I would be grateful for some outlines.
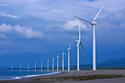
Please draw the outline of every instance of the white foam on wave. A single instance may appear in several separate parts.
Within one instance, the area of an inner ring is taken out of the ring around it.
[[[14,78],[11,79],[21,79],[21,77],[17,76]]]
[[[18,76],[14,77],[16,76],[8,76],[6,77],[0,78],[0,80],[11,80],[22,79]]]
[[[41,76],[53,75],[61,73],[62,72],[53,72],[51,73],[44,74],[32,75],[20,76],[15,76],[17,77],[10,79],[13,80],[18,79],[22,79],[34,77]]]
[[[43,74],[33,75],[21,76],[23,78],[28,78],[32,77],[41,76],[53,75],[61,73],[62,72],[53,72],[51,73]]]

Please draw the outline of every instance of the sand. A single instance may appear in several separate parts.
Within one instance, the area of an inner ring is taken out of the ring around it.
[[[44,76],[29,78],[27,79],[13,80],[0,81],[0,83],[125,83],[125,70],[99,70],[95,71],[87,70],[82,70],[79,72],[74,71],[68,72],[63,72],[59,74],[55,75]]]

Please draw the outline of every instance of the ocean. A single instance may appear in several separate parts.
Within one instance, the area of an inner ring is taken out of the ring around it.
[[[40,71],[0,71],[0,80],[10,80],[19,79],[23,79],[31,77],[40,76],[51,75],[59,73],[60,72],[54,72]]]

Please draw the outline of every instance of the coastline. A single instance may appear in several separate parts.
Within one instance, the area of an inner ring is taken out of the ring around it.
[[[125,70],[99,70],[95,71],[87,70],[82,70],[79,72],[75,71],[67,72],[68,71],[54,74],[52,74],[44,76],[40,76],[32,77],[24,79],[11,80],[1,81],[0,82],[1,83],[77,83],[75,82],[80,83],[99,83],[97,82],[106,83],[108,82],[113,83],[125,83]]]
[[[21,76],[20,75],[21,78],[19,79],[26,79],[36,77],[46,76],[50,75],[48,76],[53,75],[60,74],[62,72],[50,72],[52,73],[43,74],[33,75]]]
[[[30,75],[18,76],[11,76],[13,77],[6,79],[8,78],[4,79],[1,79],[0,81],[6,81],[9,80],[7,81],[11,80],[15,80],[28,79],[36,77],[46,76],[51,75],[55,75],[60,73],[62,72],[49,72],[51,73],[41,74]]]

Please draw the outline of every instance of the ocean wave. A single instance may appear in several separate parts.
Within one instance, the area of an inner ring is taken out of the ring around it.
[[[61,73],[62,72],[53,72],[51,73],[43,74],[31,75],[21,76],[17,76],[13,78],[9,79],[11,80],[24,79],[33,77],[42,76],[53,75]]]

